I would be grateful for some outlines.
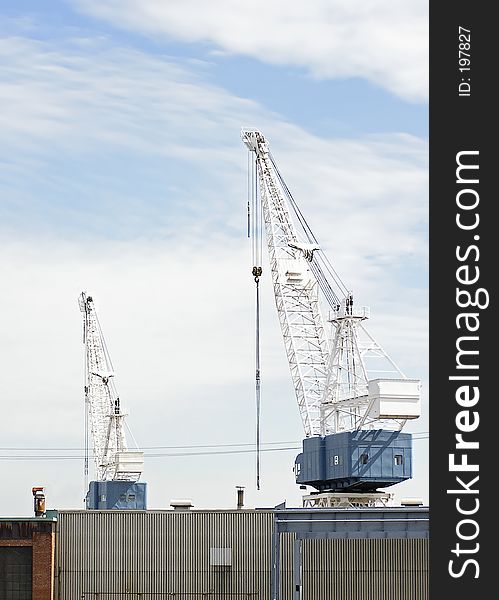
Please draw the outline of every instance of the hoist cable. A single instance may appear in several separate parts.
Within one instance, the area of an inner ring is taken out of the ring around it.
[[[254,167],[254,177],[253,175],[254,187],[255,219],[254,223],[255,239],[255,252],[253,273],[256,286],[256,296],[255,349],[255,388],[256,410],[256,484],[257,490],[260,490],[260,424],[261,402],[260,358],[260,292],[259,283],[262,272],[261,262],[262,258],[262,241],[263,237],[262,224],[262,206],[258,196],[258,164],[255,156]]]
[[[258,224],[259,232],[259,246],[258,251],[259,267],[263,259],[263,241],[264,235],[263,212],[263,206],[261,202],[262,201],[258,202],[258,193],[257,194],[257,201],[259,205],[259,226]],[[255,181],[256,188],[258,192],[258,181]]]
[[[260,310],[259,287],[259,278],[255,276],[256,290],[256,333],[255,337],[256,357],[255,363],[256,367],[255,376],[256,415],[256,480],[257,490],[260,490],[260,413],[261,409],[260,370]]]
[[[270,159],[274,168],[275,172],[283,190],[290,203],[291,207],[305,234],[309,243],[314,243],[318,245],[318,241],[311,228],[308,224],[293,196],[279,170],[271,154],[269,153]],[[326,269],[342,293],[346,295],[348,294],[348,290],[336,271],[325,254],[321,252],[318,259],[314,253],[313,261],[318,262],[323,262]]]
[[[350,292],[343,282],[327,257],[324,252],[319,252],[317,261],[323,262],[325,267],[327,271],[338,286],[345,296]]]
[[[251,209],[250,205],[251,199],[251,171],[250,173],[251,165],[251,153],[248,149],[248,164],[247,171],[248,175],[247,188],[247,237],[250,238],[251,236]]]
[[[323,273],[319,265],[313,261],[310,264],[310,268],[315,276],[324,295],[329,305],[334,309],[340,304],[340,300],[333,290]]]
[[[261,265],[263,244],[262,217],[263,210],[258,197],[258,166],[256,156],[253,161],[250,151],[248,158],[248,219],[251,212],[251,223],[248,220],[248,234],[251,234],[252,258],[253,263],[252,274],[255,282],[256,288],[255,343],[255,389],[256,411],[256,484],[257,490],[260,490],[260,425],[261,403],[260,357],[260,297],[259,282],[262,271]]]
[[[259,199],[259,193],[258,178],[259,176],[257,159],[253,163],[253,187],[254,209],[254,230],[253,228],[254,236],[254,248],[253,265],[261,268],[263,241],[263,210],[261,201]]]
[[[253,266],[258,266],[257,247],[257,243],[256,239],[258,234],[257,230],[258,214],[258,206],[256,200],[255,170],[255,161],[252,159],[250,151],[249,176],[249,200],[251,204],[251,238],[252,258]]]
[[[293,209],[297,218],[300,223],[307,238],[309,242],[313,242],[317,243],[317,240],[307,222],[296,203],[288,187],[277,166],[271,153],[269,153],[270,160],[273,166],[278,179]]]

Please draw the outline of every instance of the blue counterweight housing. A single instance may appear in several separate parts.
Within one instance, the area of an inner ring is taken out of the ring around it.
[[[147,484],[144,482],[136,482],[120,480],[112,481],[91,481],[89,485],[89,489],[86,496],[86,508],[90,510],[146,510],[147,497]]]
[[[297,484],[312,486],[322,492],[328,491],[339,492],[345,491],[370,492],[399,483],[412,477],[412,436],[408,433],[384,430],[358,430],[358,431],[335,433],[323,437],[317,436],[303,439],[303,452],[295,459],[295,475]]]

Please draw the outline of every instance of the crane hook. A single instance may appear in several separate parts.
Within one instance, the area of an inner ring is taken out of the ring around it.
[[[259,279],[262,274],[262,267],[256,266],[254,266],[252,270],[252,274],[254,277],[255,282],[258,283]]]

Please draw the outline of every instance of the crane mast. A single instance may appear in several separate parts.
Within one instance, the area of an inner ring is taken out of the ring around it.
[[[419,380],[408,379],[366,329],[364,324],[371,314],[368,308],[355,306],[352,292],[345,285],[323,252],[278,169],[263,133],[255,129],[242,129],[242,140],[254,158],[255,185],[260,197],[277,312],[296,396],[306,438],[318,437],[332,447],[341,439],[337,435],[348,433],[347,437],[341,438],[349,444],[376,438],[386,445],[411,442],[409,434],[398,434],[408,419],[419,417]],[[340,477],[330,473],[318,476],[313,484],[320,489],[333,488],[359,484],[348,476]],[[317,449],[304,440],[304,448],[317,453]],[[339,454],[329,459],[340,464]],[[363,431],[373,432],[369,439]],[[396,432],[391,437],[386,431]]]
[[[84,388],[85,400],[86,436],[85,477],[88,478],[88,437],[91,433],[96,482],[91,482],[91,488],[103,482],[121,482],[127,484],[137,482],[143,470],[143,453],[138,450],[129,450],[125,430],[125,420],[127,415],[123,412],[114,381],[115,373],[99,321],[92,297],[83,292],[79,295],[79,305],[83,318],[83,340],[85,347],[85,384]]]
[[[256,156],[257,175],[261,198],[276,306],[299,409],[305,431],[307,436],[317,433],[320,427],[321,411],[321,403],[325,390],[329,349],[325,331],[324,322],[320,309],[318,284],[308,267],[307,260],[312,254],[312,250],[300,243],[286,203],[273,175],[273,169],[266,143],[259,132],[243,132],[243,139]]]

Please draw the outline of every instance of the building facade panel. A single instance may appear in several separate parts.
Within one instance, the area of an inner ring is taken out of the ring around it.
[[[304,540],[302,550],[303,566],[302,579],[303,585],[302,596],[303,600],[314,600],[318,598],[339,598],[343,599],[364,598],[371,600],[428,600],[428,539],[370,539],[346,539]]]
[[[76,598],[98,598],[97,594],[115,594],[124,598],[138,598],[140,593],[145,598],[168,594],[175,598],[209,598],[222,597],[268,599],[269,593],[272,517],[271,511],[150,511],[146,512],[92,511],[59,512],[58,535],[58,578],[59,596],[61,600]],[[230,554],[230,564],[213,564],[213,556],[226,557]]]
[[[243,510],[209,511],[188,510],[184,511],[60,511],[58,523],[57,566],[58,600],[154,600],[165,597],[180,600],[246,599],[267,600],[271,599],[272,551],[277,523],[286,528],[284,513],[270,510]],[[316,600],[331,598],[338,600],[427,600],[428,564],[426,532],[421,531],[412,540],[410,530],[427,526],[427,512],[414,514],[381,511],[381,519],[397,518],[397,537],[390,537],[392,525],[371,523],[371,512],[366,512],[361,524],[358,517],[362,512],[340,511],[333,523],[328,524],[333,531],[329,540],[318,537],[317,528],[325,526],[314,519],[325,519],[323,509],[312,509],[309,516],[306,511],[287,512],[295,527],[305,524],[299,534],[283,531],[279,537],[279,569],[280,577],[279,600],[295,600],[297,576],[301,582],[302,600]],[[347,512],[353,518],[347,538],[343,528]],[[296,571],[296,552],[300,546],[300,575]],[[408,517],[407,526],[399,520]]]

